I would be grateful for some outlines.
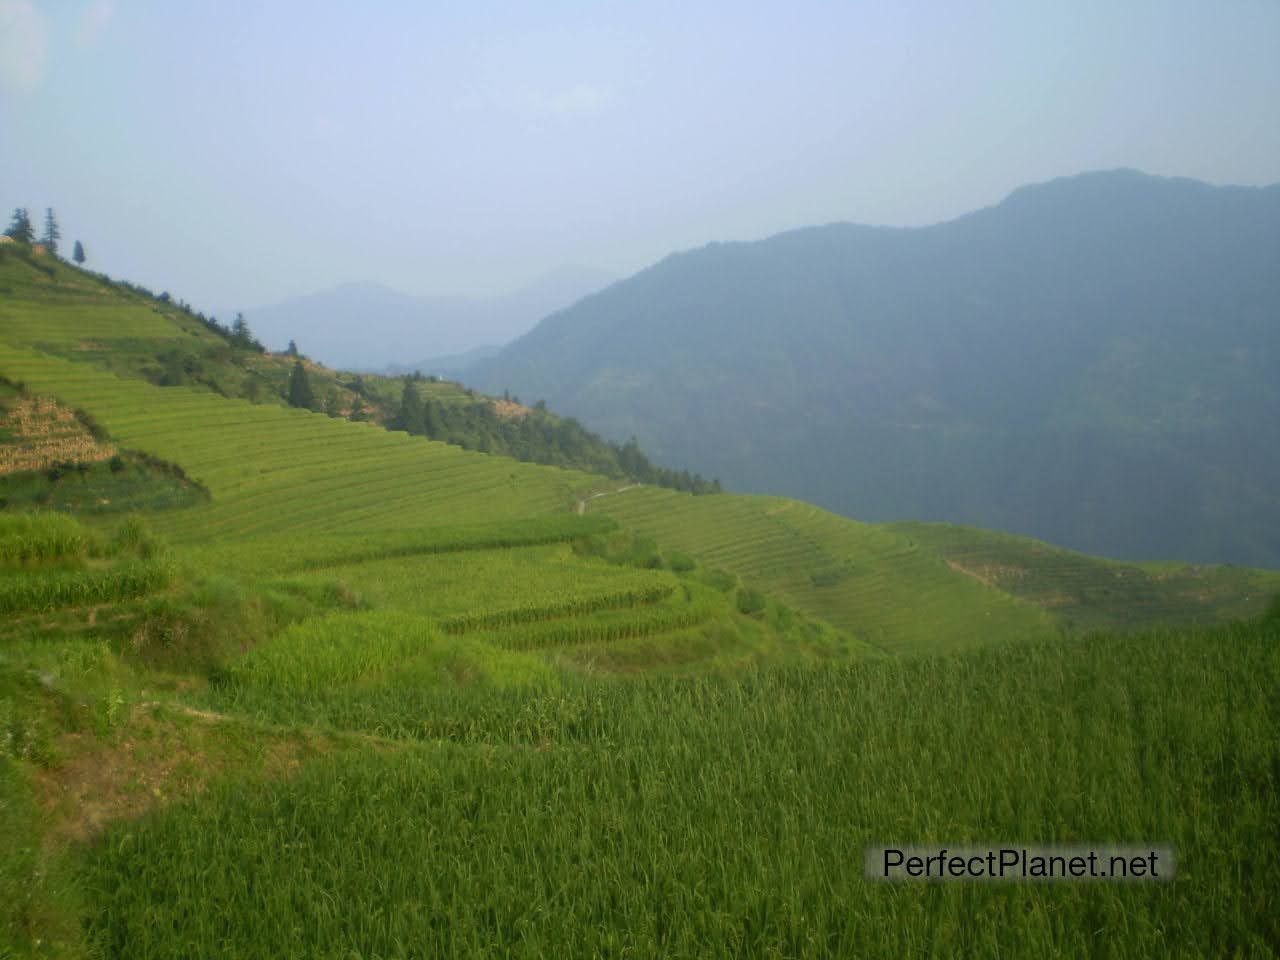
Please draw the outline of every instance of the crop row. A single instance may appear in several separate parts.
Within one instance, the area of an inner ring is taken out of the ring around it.
[[[949,649],[996,639],[1046,636],[1057,630],[1048,614],[952,569],[933,551],[919,549],[912,539],[885,527],[859,523],[798,502],[769,497],[700,497],[642,488],[596,501],[591,511],[604,513],[670,547],[676,548],[738,575],[751,584],[766,589],[793,606],[859,638],[889,650]],[[823,579],[834,570],[839,576]]]
[[[167,585],[172,577],[172,567],[163,560],[133,561],[106,570],[85,570],[51,573],[11,575],[0,578],[0,613],[48,612],[63,607],[113,603],[145,595]]]
[[[113,826],[84,852],[86,924],[106,955],[136,958],[330,956],[567,957],[639,956],[882,957],[1272,956],[1277,938],[1280,796],[1273,787],[1280,758],[1271,699],[1280,679],[1276,628],[1010,644],[957,657],[919,657],[647,682],[512,688],[481,684],[319,694],[302,704],[341,727],[360,728],[384,721],[388,733],[469,743],[549,745],[550,749],[465,749],[454,743],[425,743],[413,750],[356,750],[308,763],[290,776],[225,779],[198,797]],[[871,883],[861,872],[865,851],[876,844],[982,844],[1001,837],[1064,843],[1090,838],[1172,844],[1179,858],[1172,883]]]
[[[511,650],[531,650],[594,643],[608,643],[658,634],[699,626],[713,617],[724,606],[708,598],[657,604],[639,609],[610,610],[589,616],[524,623],[515,628],[475,634],[477,638]]]
[[[588,615],[599,610],[638,607],[660,602],[673,594],[675,586],[669,583],[659,583],[643,587],[612,591],[593,595],[580,595],[549,602],[532,602],[497,610],[467,612],[446,617],[440,621],[440,628],[447,634],[460,634],[474,631],[508,627],[564,617]]]
[[[463,451],[447,445],[295,410],[254,405],[181,388],[158,388],[140,381],[125,380],[91,367],[0,345],[0,371],[90,410],[119,441],[177,463],[209,487],[214,502],[188,511],[175,511],[156,520],[159,529],[177,539],[203,539],[305,529],[312,532],[351,528],[439,525],[497,516],[523,516],[562,511],[570,498],[567,490],[582,479],[579,474]]]
[[[354,613],[343,612],[295,624],[234,662],[227,671],[225,679],[233,684],[255,687],[280,693],[296,694],[346,685],[393,669],[439,640],[439,631],[425,618],[392,611],[367,611]]]
[[[37,563],[83,557],[90,545],[86,530],[69,517],[54,513],[8,515],[0,516],[0,565]]]
[[[60,311],[49,307],[48,303],[6,303],[5,316],[6,335],[11,341],[42,342],[59,339],[69,342],[78,342],[86,339],[105,340],[133,337],[172,338],[176,332],[170,323],[145,308],[122,307],[116,303],[100,305],[80,296],[75,302],[60,305],[74,309]]]
[[[616,529],[616,522],[609,517],[562,514],[493,523],[437,526],[386,532],[378,534],[256,538],[202,551],[202,561],[212,566],[229,567],[242,572],[257,570],[279,572],[317,570],[352,564],[361,564],[401,557],[525,547],[566,542]]]

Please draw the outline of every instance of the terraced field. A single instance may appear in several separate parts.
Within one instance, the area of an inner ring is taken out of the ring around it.
[[[1089,629],[1146,626],[1159,623],[1212,623],[1259,616],[1271,596],[1280,593],[1280,572],[1228,566],[1197,566],[1173,563],[1131,564],[1088,556],[1025,537],[949,524],[905,522],[889,525],[890,530],[938,552],[952,569],[1050,610],[1067,626]]]
[[[194,330],[187,330],[144,301],[106,289],[82,273],[56,266],[58,283],[22,283],[18,278],[23,275],[12,270],[6,274],[6,294],[0,302],[0,318],[6,342],[23,345],[68,348],[89,353],[103,353],[130,341],[141,339],[179,342],[197,335]]]
[[[889,652],[949,649],[1000,639],[1045,637],[1057,631],[1052,617],[1036,607],[958,575],[936,554],[889,530],[849,520],[796,501],[767,497],[740,496],[700,498],[652,488],[637,488],[591,501],[589,511],[602,513],[669,546],[682,550],[783,598],[791,604]]]
[[[566,512],[575,504],[575,490],[595,482],[586,475],[475,453],[367,425],[276,406],[259,406],[185,388],[162,388],[19,347],[0,345],[0,373],[91,412],[121,445],[141,449],[183,466],[189,475],[205,484],[214,497],[208,505],[155,518],[155,525],[176,542],[301,532],[379,531]]]
[[[921,524],[864,525],[788,499],[724,495],[695,497],[477,453],[336,418],[115,376],[111,359],[202,333],[116,292],[115,303],[75,276],[46,296],[55,313],[0,303],[0,374],[90,412],[117,445],[181,465],[212,497],[155,503],[146,520],[4,507],[0,534],[0,956],[401,956],[408,948],[452,956],[589,956],[1082,955],[1104,930],[1117,955],[1261,955],[1276,940],[1275,903],[1275,640],[1280,609],[1258,624],[1125,635],[1056,636],[1061,627],[1219,620],[1259,612],[1280,574],[1114,564],[1004,535]],[[857,863],[870,841],[931,841],[1169,839],[1193,868],[1171,885],[878,885],[862,882]]]
[[[401,556],[325,568],[298,578],[303,582],[342,582],[366,602],[378,607],[390,607],[438,619],[447,625],[467,616],[479,621],[501,617],[506,611],[527,610],[529,620],[550,619],[562,609],[576,607],[600,609],[645,605],[631,600],[656,589],[664,596],[674,590],[677,578],[665,571],[627,570],[607,563],[576,558],[567,547],[535,547],[509,550],[479,550],[443,555]]]
[[[181,465],[212,492],[212,503],[155,517],[155,526],[178,544],[264,537],[289,540],[354,531],[391,531],[570,511],[583,491],[600,486],[599,478],[478,454],[364,425],[271,406],[257,406],[183,388],[162,388],[28,350],[0,345],[0,372],[91,411],[122,445],[138,447]],[[905,539],[784,500],[729,496],[695,498],[644,487],[591,501],[590,511],[603,511],[656,538],[661,546],[690,552],[709,565],[725,569],[778,594],[797,609],[890,651],[944,647],[1008,636],[1034,636],[1052,632],[1052,622],[1040,612],[950,570],[938,558],[911,550]]]

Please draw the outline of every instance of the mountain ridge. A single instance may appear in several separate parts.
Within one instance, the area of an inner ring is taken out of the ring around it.
[[[255,333],[272,349],[283,349],[289,340],[296,340],[303,351],[331,365],[370,371],[438,357],[457,357],[479,349],[499,347],[530,329],[542,316],[568,305],[614,280],[613,274],[591,268],[568,265],[549,272],[510,293],[489,297],[408,294],[379,283],[351,281],[242,311]],[[223,311],[227,316],[240,311]]]
[[[880,227],[837,223],[792,230],[760,241],[714,244],[676,254],[551,317],[468,375],[482,389],[538,396],[610,437],[636,436],[648,450],[720,478],[732,489],[789,494],[859,518],[944,520],[1003,529],[1110,556],[1280,565],[1280,542],[1257,531],[1280,527],[1280,506],[1266,490],[1280,486],[1280,462],[1259,451],[1280,421],[1280,394],[1265,371],[1280,348],[1274,322],[1280,295],[1271,262],[1280,246],[1280,187],[1223,187],[1123,170],[1088,173],[1021,188],[993,206],[929,227]]]

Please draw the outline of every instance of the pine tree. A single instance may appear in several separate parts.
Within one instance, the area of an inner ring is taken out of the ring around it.
[[[41,242],[50,254],[57,255],[59,242],[61,235],[53,209],[47,207],[44,232]]]
[[[231,336],[234,343],[241,347],[254,350],[260,353],[265,352],[265,348],[254,336],[242,313],[237,313],[231,328]]]
[[[416,388],[416,381],[411,377],[406,377],[404,383],[399,410],[392,427],[414,434],[422,435],[425,431],[424,413],[421,399]]]
[[[299,360],[294,363],[289,379],[287,400],[290,406],[306,409],[312,409],[315,400],[307,373],[301,361]]]
[[[444,433],[444,427],[439,411],[439,405],[429,400],[424,401],[422,422],[424,434],[431,438],[440,438]]]
[[[15,208],[10,226],[5,234],[18,242],[30,245],[34,240],[34,230],[31,224],[29,213],[26,208]]]
[[[297,358],[299,351],[295,340],[290,339],[286,351],[286,355]]]
[[[74,245],[73,258],[78,265],[83,265],[86,259],[84,248],[81,242],[77,240]]]

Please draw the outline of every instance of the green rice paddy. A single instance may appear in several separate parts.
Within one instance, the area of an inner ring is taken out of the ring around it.
[[[1265,615],[1280,578],[1266,571],[1116,564],[1002,534],[925,524],[867,525],[780,497],[688,495],[475,453],[360,423],[117,376],[127,353],[203,335],[199,327],[59,266],[55,285],[0,271],[0,376],[90,413],[118,445],[180,466],[209,496],[136,517],[0,512],[0,956],[129,957],[1269,957],[1280,940],[1280,607]],[[873,844],[1172,844],[1179,875],[1169,884],[875,884],[862,877],[864,849]]]

